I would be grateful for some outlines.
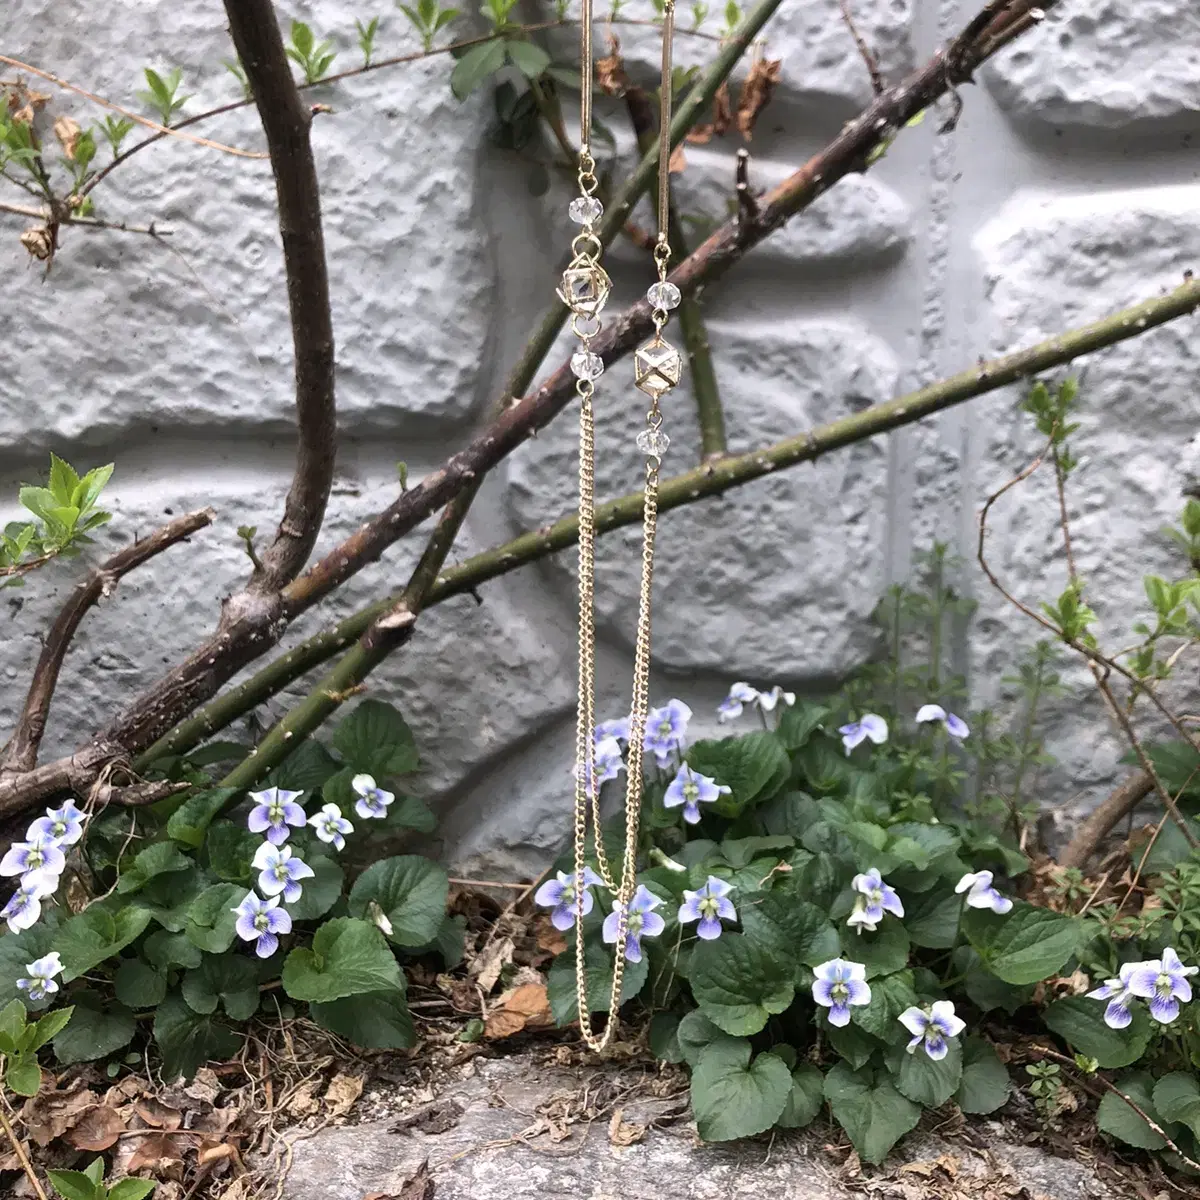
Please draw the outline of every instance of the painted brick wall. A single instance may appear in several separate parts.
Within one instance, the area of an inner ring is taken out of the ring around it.
[[[1158,292],[1200,261],[1200,12],[1190,0],[1064,0],[1058,12],[963,88],[964,113],[953,135],[936,137],[937,119],[906,131],[868,177],[849,179],[760,248],[704,299],[733,450],[749,449]],[[168,141],[131,161],[98,196],[104,216],[171,226],[170,249],[138,236],[71,231],[49,278],[27,265],[19,219],[0,214],[0,269],[5,299],[0,371],[0,496],[37,474],[49,448],[84,466],[115,458],[114,519],[94,553],[101,554],[187,507],[215,504],[219,523],[131,578],[86,622],[64,671],[47,750],[70,746],[190,647],[247,570],[236,526],[273,527],[291,471],[291,351],[268,165]],[[489,145],[490,98],[451,99],[443,58],[371,74],[319,96],[336,110],[315,123],[338,342],[339,472],[321,550],[389,500],[401,458],[416,478],[458,445],[494,395],[552,285],[568,237],[569,179],[531,197],[526,166]],[[971,562],[979,501],[1032,457],[1036,441],[1009,392],[667,516],[661,524],[655,699],[684,695],[702,727],[731,679],[821,689],[875,649],[868,616],[883,585],[907,574],[914,551],[940,536]],[[403,706],[429,761],[424,787],[440,804],[446,852],[461,862],[509,870],[544,859],[566,830],[573,688],[572,579],[566,559],[497,582],[426,614],[417,641],[373,678],[373,689]],[[1182,321],[1088,360],[1078,450],[1087,461],[1076,488],[1076,552],[1114,639],[1135,619],[1143,571],[1174,569],[1160,527],[1175,516],[1196,462],[1196,323]],[[183,67],[194,112],[237,95],[219,61],[231,53],[217,0],[6,0],[2,48],[112,98],[131,102],[142,64]],[[831,0],[786,0],[767,32],[783,81],[752,142],[754,183],[767,187],[825,142],[870,98],[869,80]],[[517,452],[484,488],[459,549],[464,555],[570,508],[574,430],[569,416]],[[1046,778],[1044,801],[1065,822],[1104,795],[1121,752],[1081,672],[1070,672],[1071,691],[1051,710],[1050,747],[1062,764]],[[1036,477],[995,512],[991,557],[1017,592],[1036,603],[1064,584],[1045,478]],[[860,25],[890,78],[923,59],[976,8],[946,0],[854,0]],[[76,573],[60,563],[6,596],[0,615],[0,725],[17,711],[43,626]],[[954,648],[978,704],[994,702],[1031,630],[966,566],[959,584],[980,601],[978,620]],[[604,710],[622,708],[636,595],[636,530],[607,538],[599,560]],[[600,383],[601,486],[607,494],[636,487],[640,468],[631,444],[640,410],[624,364]],[[691,217],[716,221],[729,210],[735,145],[731,138],[689,149],[679,194]],[[417,548],[403,544],[287,635],[290,644],[403,580]],[[337,38],[344,62],[354,59],[353,20],[373,13],[341,0],[281,6]],[[669,400],[670,469],[692,462],[698,441],[688,390]],[[651,276],[641,253],[624,244],[610,254],[617,304],[638,296]],[[257,117],[243,109],[205,125],[208,137],[257,145]],[[622,29],[628,66],[650,77],[657,52],[652,32]],[[412,44],[400,15],[385,13],[381,54]],[[679,58],[703,63],[712,43],[682,37]],[[83,102],[58,94],[55,110],[91,116]],[[600,115],[621,133],[617,110]]]

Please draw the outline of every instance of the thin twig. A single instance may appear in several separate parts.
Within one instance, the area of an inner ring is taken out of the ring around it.
[[[77,584],[54,620],[36,665],[24,705],[13,735],[0,759],[0,776],[26,772],[34,767],[62,664],[77,630],[86,613],[102,599],[110,596],[121,578],[172,546],[210,524],[216,516],[211,508],[190,513],[175,519],[145,538],[126,547],[94,569],[89,577]]]
[[[759,207],[758,200],[751,188],[749,177],[750,154],[745,148],[740,148],[736,154],[735,177],[735,195],[737,207],[736,221],[740,237],[748,237],[759,219]]]
[[[839,0],[842,18],[853,39],[870,77],[873,91],[877,95],[881,94],[886,88],[878,60],[860,33],[853,18],[849,0]]]
[[[117,112],[138,124],[153,130],[161,137],[173,137],[240,157],[256,159],[266,159],[267,155],[259,151],[245,150],[181,131],[177,128],[162,125],[67,81],[55,75],[17,59],[0,54],[0,62],[34,75],[64,89],[80,95],[94,103]]]
[[[123,222],[114,222],[88,216],[70,215],[58,216],[46,209],[0,202],[0,212],[29,217],[47,223],[53,222],[64,225],[81,226],[159,237],[172,236],[172,230],[152,224],[148,226],[131,225]]]
[[[14,1150],[25,1174],[39,1200],[48,1200],[47,1195],[35,1172],[22,1141],[18,1138],[7,1116],[12,1111],[0,1088],[0,1126]]]

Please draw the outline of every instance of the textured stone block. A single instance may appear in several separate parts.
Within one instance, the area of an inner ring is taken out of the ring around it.
[[[1136,640],[1130,625],[1147,611],[1141,578],[1150,571],[1174,579],[1186,574],[1186,564],[1158,529],[1177,520],[1193,467],[1195,322],[1185,319],[1087,357],[1073,368],[1080,380],[1079,429],[1070,442],[1083,463],[1068,483],[1074,555],[1100,622],[1096,634],[1111,651]],[[992,349],[1001,350],[1029,344],[1175,285],[1200,252],[1200,187],[1178,187],[1056,198],[1015,197],[981,233],[978,243],[986,274]],[[988,562],[1016,595],[1032,607],[1059,595],[1068,581],[1052,471],[1045,466],[998,503],[989,519]],[[1063,799],[1100,797],[1109,781],[1126,769],[1117,765],[1125,747],[1099,707],[1090,673],[1072,658],[1069,696],[1047,708],[1051,750],[1062,762],[1050,791]],[[1024,469],[1045,444],[1014,403],[1024,391],[973,402],[973,456],[981,465],[975,491],[981,498]],[[978,703],[995,700],[1000,676],[1011,671],[1016,651],[1044,634],[979,579],[980,612],[971,634],[972,674]]]
[[[0,217],[0,272],[17,281],[9,299],[9,340],[27,351],[10,357],[0,401],[0,449],[81,437],[110,438],[126,428],[281,427],[293,418],[292,347],[270,165],[171,139],[139,153],[94,191],[99,216],[174,230],[160,245],[143,236],[69,228],[51,275],[27,267],[19,219]],[[485,231],[477,218],[476,147],[483,96],[461,105],[449,93],[447,59],[437,57],[306,93],[309,99],[333,106],[314,120],[313,141],[320,179],[338,356],[339,415],[342,428],[386,430],[421,422],[459,422],[476,408],[490,322],[484,299],[494,285]],[[198,4],[135,5],[103,0],[82,16],[67,5],[14,0],[4,14],[13,49],[36,44],[38,64],[139,110],[140,61],[183,67],[188,114],[237,98],[239,87],[220,63],[234,53],[219,12]],[[352,5],[325,0],[304,12],[320,36],[332,36],[340,52],[334,70],[357,65]],[[264,137],[252,106],[198,126],[192,131],[235,146],[261,150]],[[54,97],[41,131],[50,144],[52,115],[70,111],[82,125],[101,118],[103,110],[46,85]],[[385,23],[384,38],[410,39],[397,17]]]
[[[272,471],[253,488],[245,486],[246,473],[228,472],[217,478],[199,471],[174,483],[169,503],[153,480],[118,479],[110,501],[117,515],[82,561],[60,561],[31,576],[21,591],[6,591],[0,647],[0,729],[8,730],[19,711],[40,645],[38,638],[88,562],[98,561],[175,514],[213,503],[219,519],[185,545],[174,547],[130,575],[84,621],[67,658],[52,711],[44,757],[72,748],[176,662],[215,626],[221,599],[247,579],[249,565],[234,531],[240,524],[256,524],[265,536],[273,527],[287,478]],[[489,585],[482,606],[463,596],[423,614],[417,636],[368,680],[368,694],[396,703],[412,726],[425,764],[420,788],[434,795],[458,784],[513,743],[522,741],[573,702],[573,684],[553,629],[525,614],[510,596],[503,581]],[[420,544],[419,535],[358,575],[328,603],[302,617],[285,637],[285,648],[403,585]],[[328,550],[392,497],[396,486],[377,470],[340,478],[317,553]],[[287,710],[286,694],[258,711],[266,724]],[[319,678],[320,669],[289,694],[296,698]],[[11,495],[12,481],[5,479],[0,494]],[[470,553],[469,534],[459,552]]]
[[[660,665],[676,669],[707,669],[729,674],[815,679],[842,673],[863,660],[873,643],[867,619],[880,591],[886,471],[882,444],[868,442],[808,467],[783,473],[664,515],[660,520],[656,572],[655,652]],[[748,450],[892,396],[896,381],[896,364],[888,347],[851,324],[791,322],[774,328],[709,326],[733,452]],[[569,418],[556,423],[512,458],[509,469],[511,511],[522,526],[534,526],[574,507],[576,432]],[[641,458],[633,443],[644,414],[626,363],[603,376],[598,389],[598,491],[605,498],[641,488]],[[634,526],[608,534],[598,546],[597,603],[605,632],[627,645],[635,623],[640,567],[640,527]],[[663,467],[663,478],[691,467],[699,458],[694,401],[682,387],[664,400],[665,427],[673,440]],[[550,569],[561,592],[569,588],[566,560],[560,556]],[[678,327],[668,333],[679,344]]]
[[[988,84],[1005,110],[1015,117],[1046,124],[1109,128],[1170,118],[1200,110],[1200,11],[1192,0],[1097,0],[1093,3],[1061,5],[1050,13],[1044,25],[1007,49],[983,71]]]

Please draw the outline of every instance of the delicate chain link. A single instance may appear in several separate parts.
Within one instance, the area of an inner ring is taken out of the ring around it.
[[[579,691],[577,715],[574,820],[574,877],[576,994],[581,1035],[592,1050],[602,1052],[616,1033],[624,975],[629,909],[635,890],[650,682],[653,567],[658,505],[659,455],[648,452],[645,467],[642,560],[626,770],[625,839],[619,881],[614,878],[603,839],[599,786],[595,781],[595,516],[595,447],[594,384],[582,377],[577,382],[580,406],[578,583],[579,593]],[[592,826],[594,851],[600,877],[613,894],[617,922],[614,963],[607,1022],[602,1034],[597,1035],[591,1021],[583,927],[583,900],[589,814]],[[669,257],[668,228],[671,91],[671,47],[674,25],[674,0],[666,0],[664,17],[660,125],[659,232],[654,254],[660,280],[665,279]],[[582,194],[591,196],[598,186],[590,151],[592,88],[591,0],[583,0],[581,47],[581,144],[579,182]],[[589,225],[573,244],[573,252],[598,258],[601,248]],[[577,314],[572,326],[586,356],[600,323],[593,318],[583,330]],[[647,428],[657,432],[663,421],[656,395],[647,414]],[[653,315],[658,332],[668,317],[665,311],[656,309]]]

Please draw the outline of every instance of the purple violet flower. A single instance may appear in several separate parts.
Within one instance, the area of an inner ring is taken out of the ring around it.
[[[727,696],[717,707],[718,720],[722,723],[741,717],[745,706],[754,704],[759,698],[759,692],[745,682],[735,682],[731,687]]]
[[[302,889],[299,880],[314,877],[314,870],[298,858],[293,857],[292,849],[286,845],[277,847],[266,841],[259,848],[252,861],[252,866],[259,871],[258,884],[263,893],[269,897],[283,894],[284,902],[293,903],[301,897]]]
[[[630,902],[624,930],[625,935],[624,956],[628,962],[640,962],[642,957],[641,938],[648,936],[658,936],[665,927],[665,920],[653,910],[664,902],[652,893],[643,885],[639,885]],[[618,939],[622,905],[620,901],[616,901],[612,912],[605,918],[602,929],[603,940],[607,943],[616,943]]]
[[[1127,978],[1127,990],[1134,995],[1149,1000],[1150,1015],[1159,1023],[1168,1024],[1176,1019],[1180,1011],[1180,1002],[1189,1002],[1192,997],[1192,989],[1187,977],[1196,974],[1200,967],[1184,967],[1173,948],[1165,948],[1160,959],[1134,964]]]
[[[644,738],[644,750],[654,754],[658,768],[663,769],[669,766],[673,755],[682,748],[692,711],[685,703],[677,699],[671,699],[665,707],[653,709],[648,714]]]
[[[685,762],[680,767],[675,777],[665,791],[663,803],[668,808],[683,806],[683,816],[686,823],[697,824],[701,817],[699,805],[716,801],[721,794],[730,794],[731,788],[726,785],[717,785],[714,779],[694,771]]]
[[[248,814],[247,825],[251,832],[263,833],[272,845],[282,845],[290,835],[289,826],[303,827],[307,820],[304,808],[294,801],[304,793],[272,787],[263,791],[249,794],[257,804]]]
[[[361,819],[386,818],[388,808],[395,800],[394,793],[381,788],[376,783],[375,779],[370,774],[358,774],[351,781],[351,788],[359,797],[355,803],[355,811]]]
[[[41,901],[53,893],[57,886],[57,877],[40,877],[27,882],[23,879],[21,885],[0,912],[0,917],[5,920],[10,931],[16,933],[33,926],[41,917]]]
[[[733,889],[731,884],[711,874],[702,888],[696,891],[683,890],[685,899],[678,912],[678,920],[682,924],[698,921],[697,934],[702,940],[713,940],[719,938],[723,930],[721,923],[722,918],[732,921],[738,919],[734,904],[727,898]]]
[[[1130,974],[1142,964],[1129,963],[1121,966],[1119,970],[1119,978],[1107,980],[1104,984],[1085,994],[1089,998],[1108,1001],[1104,1015],[1104,1021],[1112,1029],[1122,1029],[1128,1027],[1132,1020],[1131,1007],[1137,997],[1128,988]]]
[[[576,876],[572,873],[558,872],[557,877],[542,884],[534,895],[534,904],[551,909],[550,919],[556,929],[564,932],[573,926],[576,916]],[[580,916],[589,914],[594,906],[594,898],[588,889],[593,886],[604,886],[601,878],[585,865],[582,876],[583,885]]]
[[[965,739],[969,734],[969,728],[964,720],[936,704],[925,704],[918,711],[915,718],[916,723],[937,722],[943,725],[949,735],[960,740]]]
[[[333,844],[338,851],[344,850],[345,844],[345,835],[353,832],[353,824],[342,816],[340,809],[336,804],[327,803],[319,811],[308,819],[308,825],[312,826],[318,839],[327,844]]]
[[[22,887],[38,881],[51,882],[50,892],[56,889],[58,878],[65,867],[65,856],[56,842],[42,834],[38,834],[25,842],[14,843],[0,861],[0,876],[20,876]]]
[[[1001,895],[992,885],[993,873],[987,870],[964,874],[955,887],[956,894],[967,893],[966,904],[971,908],[990,909],[994,912],[1002,915],[1012,910],[1013,901]]]
[[[76,844],[82,836],[85,814],[69,800],[57,809],[47,809],[45,816],[37,819],[30,825],[26,837],[30,840],[40,836],[61,846]]]
[[[598,743],[607,738],[614,738],[623,743],[628,743],[630,730],[630,717],[606,720],[594,728],[594,739]]]
[[[851,1018],[850,1007],[866,1005],[871,1002],[871,989],[865,981],[865,965],[834,958],[814,968],[815,980],[812,986],[812,995],[817,1004],[830,1009],[828,1020],[834,1026],[843,1027],[849,1024]]]
[[[16,988],[27,992],[30,1001],[38,1001],[59,990],[59,985],[52,977],[64,971],[59,952],[52,952],[45,956],[26,965],[27,978],[16,979]]]
[[[280,905],[280,897],[276,895],[264,901],[252,890],[233,911],[239,915],[234,929],[242,940],[256,942],[255,950],[258,957],[266,959],[277,951],[279,943],[279,936],[289,934],[292,928],[292,918]]]
[[[848,919],[847,924],[859,926],[859,934],[864,928],[874,931],[887,912],[899,917],[904,917],[903,905],[895,890],[883,880],[878,868],[871,868],[864,874],[856,875],[852,881],[852,889],[857,893],[854,908]]]
[[[927,1009],[910,1007],[897,1018],[913,1036],[906,1048],[911,1055],[922,1042],[929,1058],[936,1061],[944,1058],[948,1052],[948,1039],[958,1036],[966,1027],[965,1022],[955,1015],[953,1002],[947,1001],[936,1001]]]
[[[794,706],[796,698],[795,693],[784,691],[780,685],[774,685],[769,692],[758,692],[758,705],[763,712],[772,712],[782,700],[785,705],[789,707]]]
[[[888,738],[888,726],[883,717],[873,713],[866,713],[857,721],[853,721],[839,728],[847,756],[864,741],[869,739],[875,745],[883,744]]]

